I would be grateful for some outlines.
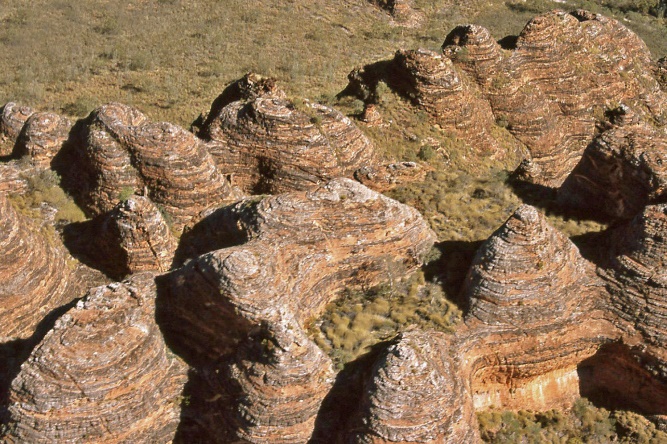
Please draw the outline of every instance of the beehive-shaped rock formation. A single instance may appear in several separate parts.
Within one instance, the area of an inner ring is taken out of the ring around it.
[[[141,274],[124,283],[116,283],[90,290],[84,299],[57,321],[55,326],[35,349],[12,384],[9,409],[10,419],[6,442],[95,442],[100,443],[145,442],[166,443],[172,440],[179,421],[180,405],[186,369],[182,362],[167,350],[155,320],[155,287],[152,274]]]
[[[593,140],[584,153],[578,165],[559,190],[559,200],[565,205],[576,207],[596,215],[602,215],[610,219],[629,219],[641,212],[645,205],[664,201],[667,190],[667,135],[663,129],[659,129],[640,120],[630,108],[623,106],[615,110],[610,122],[602,133]]]
[[[231,402],[227,411],[228,420],[238,437],[250,442],[297,443],[307,442],[313,434],[316,418],[323,400],[333,385],[334,374],[331,360],[305,334],[295,321],[283,319],[270,323],[256,336],[243,343],[225,372],[225,378],[220,381],[220,387],[226,387]]]
[[[595,354],[600,345],[619,334],[604,312],[603,283],[596,277],[594,267],[581,257],[577,248],[564,235],[548,225],[544,216],[531,206],[523,205],[478,250],[463,287],[463,294],[470,304],[466,319],[467,328],[459,333],[471,376],[476,406],[503,405],[510,408],[529,408],[546,409],[573,402],[579,390],[576,368],[579,362]]]
[[[338,176],[351,177],[355,170],[373,163],[375,157],[373,145],[350,120],[340,112],[326,106],[308,102],[298,105],[291,101],[272,83],[253,81],[253,77],[245,77],[246,81],[234,84],[231,91],[227,91],[215,102],[200,132],[200,136],[208,141],[208,147],[219,167],[226,174],[233,175],[233,183],[247,192],[262,193],[276,193],[304,189]]]
[[[577,163],[587,145],[596,134],[595,122],[607,107],[615,103],[626,103],[638,112],[644,121],[664,126],[666,106],[665,96],[652,74],[653,63],[646,45],[632,32],[615,20],[585,11],[566,12],[555,11],[534,18],[526,26],[509,52],[503,53],[488,35],[488,31],[478,26],[457,27],[445,41],[443,51],[475,80],[489,101],[496,120],[504,122],[511,133],[529,148],[533,166],[520,172],[523,179],[551,187],[560,186]]]
[[[667,267],[665,261],[667,250],[667,205],[663,204],[647,207],[629,223],[616,229],[611,235],[611,247],[609,251],[608,263],[601,269],[601,274],[605,279],[611,295],[614,311],[623,319],[633,325],[640,331],[650,343],[664,348],[667,340]]]
[[[178,231],[203,209],[220,204],[231,196],[229,184],[221,174],[201,141],[192,134],[174,125],[167,123],[150,123],[145,116],[138,111],[122,104],[109,104],[98,108],[79,126],[73,155],[82,165],[85,171],[68,171],[66,183],[77,195],[88,214],[96,215],[110,210],[119,202],[122,195],[146,190],[151,200],[163,207],[173,220],[174,228]]]
[[[0,194],[0,274],[2,282],[0,286],[0,342],[27,338],[33,334],[38,323],[51,311],[70,301],[78,295],[70,294],[67,287],[72,273],[65,260],[65,251],[55,238],[50,239],[46,237],[56,235],[43,232],[28,219],[15,210],[5,194]]]
[[[522,205],[478,250],[464,286],[464,297],[470,304],[468,316],[489,325],[507,325],[525,328],[551,324],[560,319],[566,318],[576,311],[584,298],[582,292],[593,282],[594,268],[581,257],[578,249],[569,239],[549,225],[543,215],[532,206]],[[554,288],[546,295],[545,288]]]
[[[375,364],[371,377],[365,389],[366,396],[358,414],[357,422],[353,427],[350,442],[367,443],[430,443],[445,442],[470,443],[479,441],[478,431],[475,423],[473,402],[469,389],[467,376],[463,372],[458,351],[450,345],[451,336],[436,332],[413,331],[399,335],[394,344],[389,346]]]
[[[96,268],[115,278],[120,279],[133,273],[145,271],[166,272],[171,268],[177,246],[177,242],[158,207],[145,196],[133,195],[116,205],[114,209],[87,222],[71,225],[65,231],[66,243],[73,254],[83,255]]]
[[[32,114],[25,122],[18,139],[17,147],[14,151],[14,155],[20,157],[26,155],[30,157],[32,163],[39,168],[49,168],[52,160],[62,148],[64,144],[68,139],[72,124],[67,118],[54,113],[46,113],[38,112]]]

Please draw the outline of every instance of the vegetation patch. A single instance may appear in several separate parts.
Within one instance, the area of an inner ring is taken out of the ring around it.
[[[600,444],[614,442],[630,444],[659,444],[667,442],[667,434],[658,430],[654,424],[642,416],[628,411],[617,411],[611,412],[603,408],[598,408],[585,398],[580,398],[569,411],[552,410],[544,412],[536,412],[523,410],[516,412],[511,411],[489,410],[477,413],[482,440],[488,443],[501,444],[526,443],[581,444],[585,443]]]
[[[409,278],[400,282],[388,283],[365,290],[345,290],[341,297],[327,306],[322,317],[309,325],[309,331],[314,340],[334,361],[338,368],[342,369],[345,364],[368,352],[373,345],[396,336],[400,332],[413,326],[425,330],[433,330],[452,332],[461,319],[461,312],[447,297],[441,286],[436,282],[426,282],[423,272],[419,271]]]
[[[28,182],[29,190],[24,194],[11,194],[10,198],[17,210],[21,213],[29,217],[36,219],[40,217],[40,207],[46,205],[56,210],[54,217],[54,222],[59,223],[80,222],[87,219],[82,211],[74,202],[71,197],[66,194],[60,186],[60,178],[58,174],[51,170],[43,170],[45,171],[27,173],[25,177]]]

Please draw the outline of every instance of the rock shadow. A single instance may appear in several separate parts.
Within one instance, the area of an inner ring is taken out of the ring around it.
[[[108,238],[113,238],[113,234],[109,232],[110,227],[105,227],[104,222],[109,216],[105,213],[87,221],[71,223],[63,227],[62,235],[63,243],[72,256],[87,266],[100,271],[113,280],[121,280],[132,272],[126,267],[127,261],[127,253],[116,243],[112,241],[104,241]]]
[[[461,294],[461,289],[476,253],[483,241],[443,241],[435,244],[432,250],[432,255],[436,257],[424,265],[422,270],[427,281],[439,283],[449,300],[465,313],[468,308],[468,302]]]
[[[507,183],[515,194],[525,203],[540,209],[547,214],[552,214],[561,216],[565,218],[584,220],[589,220],[601,223],[608,223],[612,222],[609,218],[597,211],[592,211],[585,208],[579,208],[564,204],[559,198],[559,189],[548,187],[514,178],[507,181]]]
[[[20,371],[21,365],[26,361],[33,350],[43,339],[48,332],[54,327],[56,321],[64,314],[76,305],[80,298],[78,298],[53,310],[48,314],[44,318],[37,326],[34,333],[28,338],[15,340],[3,343],[0,343],[0,425],[6,424],[8,420],[9,395],[11,384]]]
[[[629,410],[645,415],[667,415],[667,368],[662,361],[644,351],[639,347],[632,347],[619,343],[611,343],[602,346],[595,355],[583,361],[578,365],[577,370],[579,377],[579,388],[581,396],[587,398],[598,407],[603,407],[610,410],[614,409]]]
[[[188,260],[209,252],[243,244],[248,241],[248,233],[238,225],[239,218],[243,215],[239,213],[237,203],[214,210],[182,234],[176,251],[172,268],[180,267]]]
[[[369,352],[346,364],[336,376],[333,387],[325,397],[316,418],[314,431],[308,444],[330,444],[346,442],[345,435],[352,425],[355,415],[361,404],[365,392],[365,386],[371,375],[374,364],[380,356],[395,340],[388,340],[372,345]]]

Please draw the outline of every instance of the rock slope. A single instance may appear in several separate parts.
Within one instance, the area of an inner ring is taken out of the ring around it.
[[[181,394],[185,380],[186,366],[177,358],[168,352],[155,320],[155,287],[152,274],[138,274],[128,281],[92,289],[77,305],[59,319],[55,326],[35,349],[12,384],[9,409],[10,415],[9,429],[4,442],[97,442],[101,443],[140,442],[168,443],[173,439],[179,420]]]
[[[70,301],[78,295],[70,294],[68,288],[73,272],[66,262],[66,253],[53,234],[42,231],[29,219],[16,211],[5,194],[0,193],[0,261],[0,274],[2,281],[0,288],[0,342],[28,338],[33,334],[38,323],[51,311]]]
[[[375,158],[374,149],[371,143],[349,119],[338,111],[323,105],[305,102],[298,105],[285,98],[285,94],[277,88],[273,82],[249,74],[217,99],[205,120],[199,134],[204,139],[220,170],[231,176],[233,183],[245,191],[255,193],[277,193],[308,188],[336,177],[351,177],[354,171],[364,166],[373,165]]]

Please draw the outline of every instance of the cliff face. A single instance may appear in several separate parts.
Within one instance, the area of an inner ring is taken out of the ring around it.
[[[233,183],[245,191],[255,193],[276,193],[304,189],[336,177],[351,177],[355,170],[373,163],[375,158],[373,145],[348,118],[332,108],[313,103],[304,103],[298,106],[286,99],[282,91],[251,76],[217,99],[207,117],[199,134],[208,142],[207,147],[215,159],[219,169],[232,177]]]
[[[185,366],[179,359],[169,354],[154,318],[155,287],[152,274],[137,274],[129,281],[96,288],[89,291],[85,298],[56,322],[55,326],[35,349],[12,384],[9,409],[10,415],[9,431],[5,439],[9,442],[98,442],[111,443],[133,441],[171,443],[179,420],[181,394],[185,380]]]
[[[465,26],[455,29],[445,40],[443,51],[475,81],[490,104],[496,121],[501,121],[514,136],[528,147],[531,163],[520,172],[523,178],[534,183],[554,187],[560,186],[578,162],[584,150],[596,134],[595,123],[599,115],[612,104],[625,103],[640,114],[643,121],[664,126],[665,97],[658,84],[651,74],[653,65],[646,45],[634,34],[615,20],[584,11],[569,12],[555,11],[532,19],[519,35],[515,46],[507,50],[501,49],[484,28],[477,26]]]

